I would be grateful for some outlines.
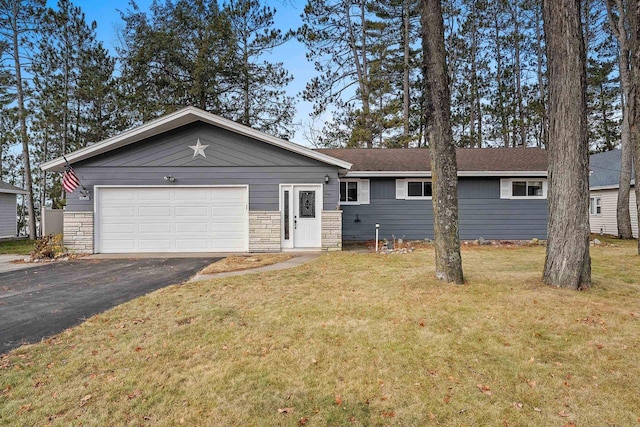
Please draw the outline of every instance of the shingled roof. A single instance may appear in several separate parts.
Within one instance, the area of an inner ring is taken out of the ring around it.
[[[458,172],[547,172],[547,153],[544,149],[532,148],[463,148],[457,150]],[[429,150],[420,148],[410,149],[317,149],[322,153],[352,163],[351,172],[379,171],[394,172],[427,172],[431,170]]]
[[[0,193],[24,194],[28,193],[24,190],[20,188],[10,184],[0,181]]]
[[[590,184],[590,188],[617,188],[619,185],[621,162],[621,149],[616,149],[592,155],[591,154],[589,168],[591,173],[589,178]],[[634,182],[632,171],[632,183]]]

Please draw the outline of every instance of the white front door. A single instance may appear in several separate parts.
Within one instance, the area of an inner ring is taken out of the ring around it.
[[[321,246],[321,223],[322,201],[322,185],[281,185],[282,229],[282,247],[291,249],[304,248],[310,248],[319,249]]]

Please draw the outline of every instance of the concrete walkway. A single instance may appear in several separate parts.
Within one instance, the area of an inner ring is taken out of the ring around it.
[[[293,268],[307,263],[319,257],[322,253],[320,252],[310,252],[296,255],[292,258],[282,262],[261,267],[236,271],[226,272],[211,274],[198,274],[192,277],[189,281],[194,282],[227,277],[257,273],[281,270]]]

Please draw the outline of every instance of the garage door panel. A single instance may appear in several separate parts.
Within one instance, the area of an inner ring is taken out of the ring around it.
[[[131,233],[135,232],[135,225],[131,223],[110,223],[106,224],[103,224],[103,229],[105,232],[114,234],[121,233]]]
[[[105,202],[118,201],[131,201],[135,198],[135,194],[125,189],[110,189],[110,191],[105,193],[101,196],[101,201]]]
[[[134,249],[135,245],[134,239],[106,239],[101,242],[102,250],[106,252],[121,251],[129,251]]]
[[[128,217],[135,217],[135,211],[134,207],[130,206],[111,206],[109,207],[103,207],[103,216],[109,218],[118,219]]]
[[[248,223],[248,189],[243,187],[217,188],[209,188],[205,187],[189,188],[182,187],[161,189],[153,188],[130,187],[126,188],[105,188],[99,190],[97,220],[99,228],[98,250],[102,252],[159,252],[246,251]]]
[[[199,217],[197,216],[205,217],[209,216],[209,210],[208,206],[193,206],[185,207],[177,206],[175,209],[175,216],[178,217]]]
[[[207,251],[209,244],[209,239],[205,238],[198,239],[187,239],[189,240],[181,239],[176,239],[176,249],[179,251]]]
[[[148,201],[157,201],[162,200],[167,202],[171,200],[172,190],[149,189],[144,191],[138,191],[138,200],[143,201],[141,202]]]
[[[171,208],[166,206],[138,206],[138,217],[167,217],[171,216]]]
[[[179,201],[184,201],[191,202],[203,199],[210,200],[210,196],[211,192],[205,189],[201,188],[194,189],[182,189],[181,191],[174,194],[174,200]]]
[[[144,222],[138,223],[138,232],[143,233],[171,233],[172,228],[171,225],[172,225],[170,221],[165,222]]]
[[[209,230],[209,222],[178,222],[174,225],[176,226],[175,230],[179,233],[207,233]]]
[[[142,238],[138,240],[138,249],[145,251],[155,251],[159,250],[160,251],[165,250],[167,251],[172,249],[172,239],[146,239]]]
[[[215,243],[216,245],[221,247],[221,250],[232,252],[242,250],[244,246],[244,242],[236,239],[222,239],[216,238]]]

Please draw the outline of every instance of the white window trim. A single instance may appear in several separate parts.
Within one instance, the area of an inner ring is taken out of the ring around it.
[[[590,216],[593,216],[598,217],[602,215],[602,206],[601,197],[599,196],[590,196],[589,211]],[[598,208],[600,208],[600,212],[598,214]]]
[[[548,187],[546,178],[514,178],[510,179],[500,179],[500,199],[526,200],[540,200],[547,199],[547,195]],[[542,181],[542,196],[513,196],[512,182],[521,182],[523,181],[527,182]]]
[[[396,199],[409,200],[431,200],[434,198],[431,196],[408,196],[408,182],[419,182],[423,183],[428,182],[432,184],[432,192],[433,190],[433,184],[432,179],[416,178],[407,178],[403,179],[396,179]]]
[[[370,179],[362,179],[348,178],[350,179],[340,178],[338,188],[338,193],[339,205],[343,206],[348,205],[357,205],[370,204]],[[340,201],[340,183],[344,183],[355,182],[357,185],[357,193],[358,201]]]

